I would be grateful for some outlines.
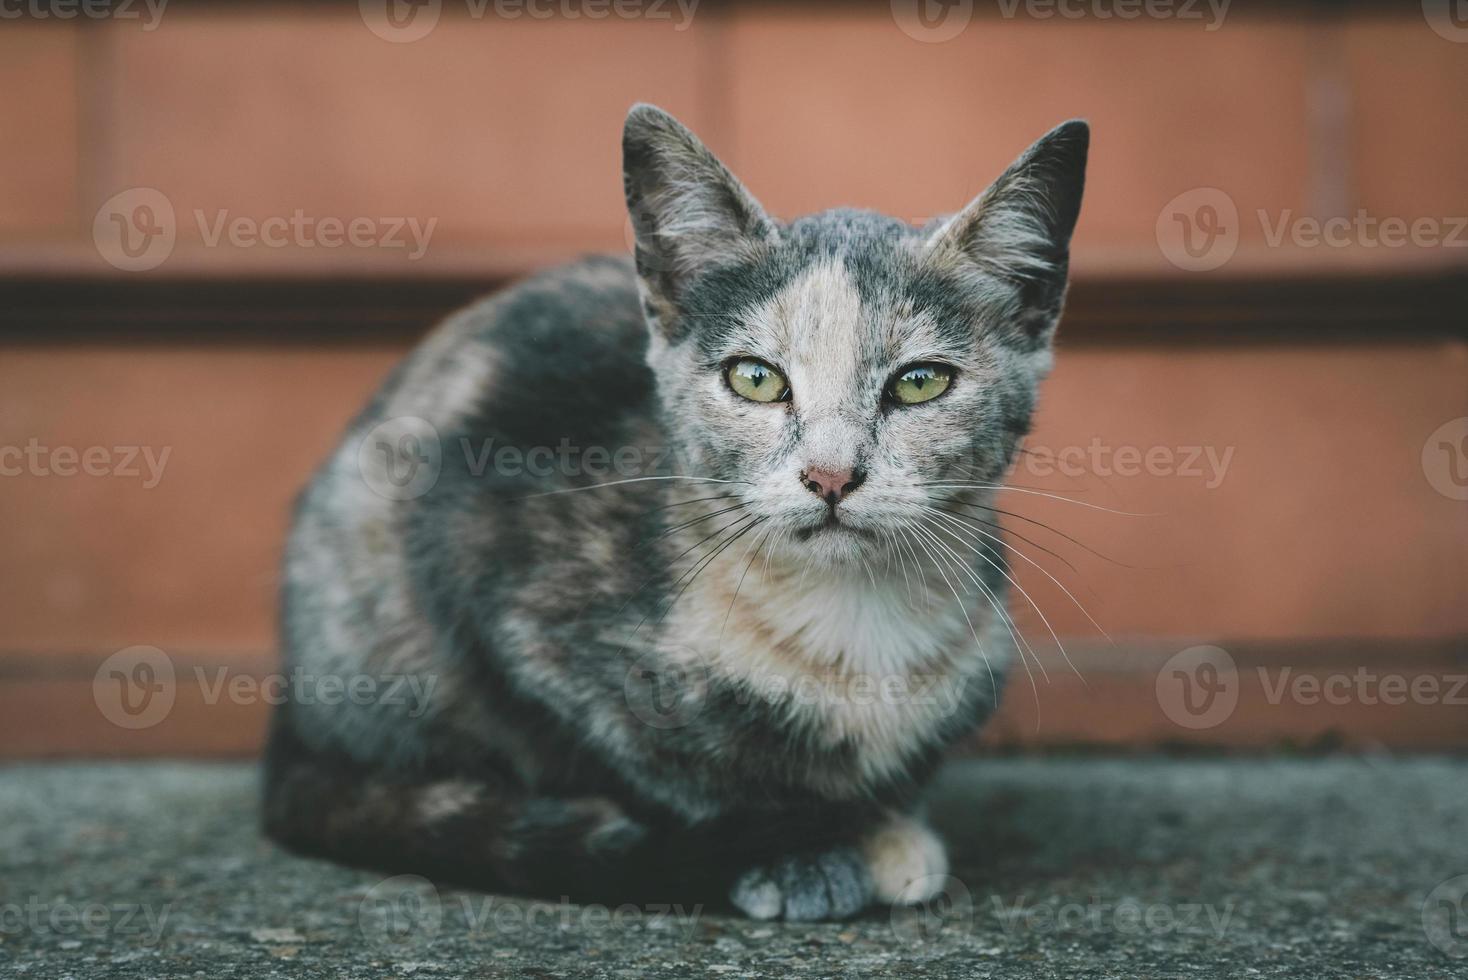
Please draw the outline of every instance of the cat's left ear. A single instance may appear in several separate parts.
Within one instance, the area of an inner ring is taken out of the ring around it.
[[[644,103],[632,107],[624,125],[623,144],[625,193],[634,234],[637,266],[654,313],[666,329],[673,329],[686,285],[698,274],[718,265],[735,263],[754,254],[778,238],[778,226],[737,179],[692,132],[663,110]]]
[[[1068,272],[1069,244],[1080,210],[1089,142],[1089,127],[1085,121],[1073,120],[1060,125],[1039,139],[971,204],[938,227],[924,245],[925,258],[976,290],[992,294],[996,279],[1016,285],[1020,308],[1015,323],[1030,342],[1049,343],[1063,304]]]

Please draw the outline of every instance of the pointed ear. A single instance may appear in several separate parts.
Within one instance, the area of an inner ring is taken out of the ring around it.
[[[1039,139],[988,188],[962,211],[941,224],[924,245],[926,258],[978,291],[992,295],[997,279],[1018,286],[1018,324],[1030,341],[1048,342],[1061,312],[1067,280],[1070,239],[1079,214],[1089,142],[1089,127],[1083,120],[1065,122]]]
[[[748,257],[778,238],[778,226],[726,167],[685,127],[664,110],[641,103],[629,111],[623,133],[624,185],[635,241],[636,263],[655,313],[670,326],[687,282],[702,270]]]

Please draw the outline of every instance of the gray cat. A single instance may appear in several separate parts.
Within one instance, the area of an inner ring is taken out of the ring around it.
[[[754,918],[821,919],[851,916],[874,902],[924,902],[944,885],[945,847],[919,817],[918,795],[948,744],[973,731],[993,711],[1007,662],[1023,648],[1003,607],[1009,576],[991,498],[1029,424],[1065,293],[1069,242],[1081,201],[1089,129],[1071,121],[1046,134],[964,211],[921,227],[868,212],[839,209],[786,223],[773,219],[696,137],[661,109],[640,105],[625,120],[624,174],[637,260],[591,259],[542,274],[452,316],[398,367],[300,498],[285,560],[281,641],[289,669],[310,681],[274,717],[265,774],[264,824],[271,837],[303,853],[476,886],[599,901],[724,900]]]

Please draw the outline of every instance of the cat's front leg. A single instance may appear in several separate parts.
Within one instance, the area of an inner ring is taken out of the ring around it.
[[[842,919],[854,916],[873,903],[920,903],[940,892],[948,867],[945,847],[932,830],[915,817],[895,811],[887,811],[879,822],[860,836],[855,844],[795,853],[749,869],[736,879],[729,893],[732,903],[751,918],[800,921]]]
[[[752,918],[766,920],[814,921],[850,918],[869,905],[873,896],[873,881],[865,859],[858,848],[842,846],[826,850],[791,854],[745,871],[732,885],[729,896],[735,906]]]
[[[861,849],[871,873],[874,900],[881,903],[916,904],[926,902],[942,890],[949,867],[945,845],[928,825],[916,816],[890,811],[886,820],[862,840]]]

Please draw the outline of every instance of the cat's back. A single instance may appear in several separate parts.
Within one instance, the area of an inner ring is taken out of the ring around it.
[[[435,633],[413,587],[412,526],[470,496],[502,486],[508,494],[536,474],[564,446],[616,445],[626,432],[647,427],[653,394],[646,362],[646,331],[631,262],[612,258],[591,258],[543,272],[448,316],[395,368],[299,497],[283,566],[282,649],[288,663],[320,675],[411,671],[434,662]],[[372,744],[385,728],[372,720],[372,711],[331,711],[332,742],[355,744],[370,756],[389,748]],[[454,713],[443,681],[433,714]],[[407,709],[401,721],[410,727],[419,720]]]
[[[591,257],[537,274],[447,316],[397,365],[353,422],[297,502],[296,529],[321,523],[354,527],[399,519],[402,513],[433,506],[434,498],[451,495],[454,479],[466,476],[488,489],[543,475],[549,487],[560,473],[541,474],[541,454],[613,443],[617,433],[646,426],[653,400],[652,377],[645,362],[647,339],[632,263],[626,259]]]

